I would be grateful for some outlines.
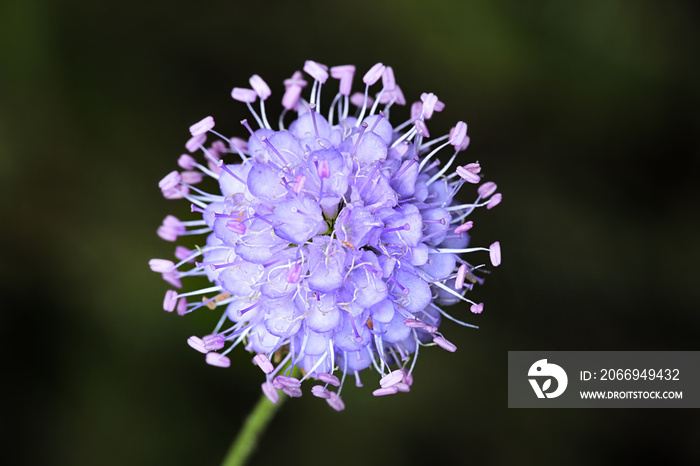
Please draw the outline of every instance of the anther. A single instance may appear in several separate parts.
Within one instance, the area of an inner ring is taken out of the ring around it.
[[[430,137],[430,135],[426,124],[424,120],[420,119],[415,119],[414,124],[419,135],[425,137]]]
[[[317,385],[312,387],[311,392],[314,396],[325,399],[329,399],[330,397],[330,392],[327,388],[322,385]]]
[[[342,66],[338,66],[330,68],[330,73],[333,78],[340,80],[339,87],[339,93],[345,96],[349,96],[351,91],[354,74],[356,69],[354,65],[346,65]]]
[[[479,175],[478,175],[473,171],[465,167],[459,166],[456,168],[456,172],[461,178],[470,183],[475,184],[479,183],[481,179]]]
[[[265,396],[275,405],[279,400],[279,395],[278,390],[274,388],[272,382],[267,381],[262,384],[262,390]]]
[[[463,142],[466,136],[467,130],[467,125],[463,121],[459,121],[454,128],[452,128],[449,135],[450,137],[450,143],[455,147],[459,147]]]
[[[480,173],[481,169],[480,164],[477,162],[473,162],[475,163],[470,163],[464,166],[465,169],[471,172],[476,174]]]
[[[334,392],[330,392],[330,398],[326,400],[330,406],[336,411],[340,411],[344,410],[345,406],[342,400],[338,394]]]
[[[188,154],[182,154],[178,159],[178,165],[182,168],[186,170],[191,170],[195,167],[196,163],[196,161],[193,157]]]
[[[465,232],[469,230],[473,227],[473,221],[468,221],[454,229],[454,233],[456,234],[460,234]]]
[[[391,91],[395,90],[396,86],[395,75],[394,77],[393,69],[389,66],[387,66],[384,71],[382,75],[382,80],[383,88],[387,91]]]
[[[363,77],[363,82],[368,86],[375,84],[382,76],[386,68],[382,63],[376,63]]]
[[[226,227],[231,231],[237,234],[242,235],[246,232],[246,228],[244,223],[240,221],[236,220],[231,220],[226,223]]]
[[[437,327],[426,324],[426,323],[416,319],[404,319],[404,325],[409,328],[415,328],[424,330],[429,333],[433,334],[437,332]]]
[[[303,70],[315,79],[323,84],[327,80],[329,75],[327,70],[327,66],[310,60],[307,60],[304,65]]]
[[[301,72],[296,71],[291,78],[284,81],[285,89],[285,94],[283,95],[282,104],[286,110],[291,110],[295,109],[299,101],[302,89],[308,84],[303,78]]]
[[[487,209],[489,210],[496,206],[497,205],[502,201],[502,194],[500,193],[496,193],[491,197],[486,206]]]
[[[291,284],[297,283],[300,277],[301,271],[301,266],[298,264],[294,264],[290,269],[288,273],[287,278],[288,283],[293,283]]]
[[[249,82],[254,91],[261,100],[265,100],[271,95],[271,91],[269,87],[265,82],[259,75],[255,74],[249,80]]]
[[[297,388],[301,386],[301,382],[296,377],[280,375],[275,378],[273,383],[282,387]]]
[[[352,94],[350,98],[350,101],[354,106],[358,107],[362,107],[365,100],[365,98],[363,94],[359,92],[357,92]],[[372,105],[374,101],[374,99],[373,98],[368,96],[367,99],[367,105]]]
[[[260,367],[260,368],[265,374],[269,374],[273,372],[274,368],[273,364],[270,361],[265,354],[259,353],[253,358],[253,362]]]
[[[220,349],[224,347],[225,341],[225,337],[219,334],[208,335],[203,337],[202,340],[204,344],[205,349],[209,351],[215,351]]]
[[[421,99],[423,103],[423,115],[426,120],[431,118],[438,100],[436,95],[432,93],[425,94],[425,93],[421,95]]]
[[[373,391],[373,396],[381,396],[392,395],[398,393],[399,389],[395,386],[389,386],[389,387],[377,389]]]
[[[175,264],[172,261],[163,259],[152,259],[149,261],[149,265],[152,271],[162,273],[172,272],[175,268]]]
[[[177,292],[173,290],[167,290],[164,298],[163,307],[165,311],[170,312],[174,311],[175,307],[177,304],[177,298],[178,300]]]
[[[301,174],[297,176],[293,189],[294,194],[299,194],[303,189],[305,185],[307,179],[305,175]]]
[[[192,125],[189,129],[192,136],[197,136],[205,133],[214,127],[215,123],[213,117],[207,115],[207,117],[196,123]]]
[[[493,194],[496,191],[497,187],[496,183],[492,182],[486,182],[479,186],[480,187],[476,190],[481,198],[487,198]]]
[[[234,87],[231,94],[232,98],[240,102],[247,103],[252,103],[256,101],[257,95],[255,91],[251,89]]]
[[[186,184],[192,185],[200,183],[203,178],[203,174],[197,171],[192,171],[188,170],[182,172],[181,175],[182,182]]]
[[[457,347],[442,336],[435,336],[433,340],[434,344],[435,343],[442,348],[450,352],[452,352],[456,351]]]
[[[459,268],[456,276],[455,283],[455,290],[459,290],[463,288],[464,282],[466,276],[467,270],[467,266],[466,264],[462,264]]]
[[[329,164],[327,159],[322,159],[318,161],[317,170],[320,178],[329,178],[330,176],[330,169]]]
[[[159,188],[163,191],[177,187],[181,181],[181,177],[178,171],[172,171],[162,179],[158,183]]]
[[[196,151],[206,140],[206,133],[205,133],[190,137],[185,146],[187,150],[191,153]]]
[[[385,388],[394,385],[402,381],[404,377],[404,374],[402,370],[398,369],[398,370],[393,371],[388,374],[380,379],[380,387]]]
[[[218,367],[226,368],[230,367],[230,358],[219,353],[211,352],[206,354],[206,360],[207,364]]]
[[[500,242],[496,241],[490,245],[489,250],[490,258],[491,262],[494,267],[501,265],[501,253]]]
[[[337,387],[341,385],[339,379],[335,376],[331,374],[325,373],[319,373],[317,376],[318,379],[323,382]]]
[[[189,346],[198,351],[204,354],[208,353],[208,351],[205,347],[203,340],[198,337],[194,336],[192,336],[188,338],[187,342]]]

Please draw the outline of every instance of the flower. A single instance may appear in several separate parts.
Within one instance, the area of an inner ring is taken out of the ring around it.
[[[301,382],[309,378],[321,382],[310,390],[336,410],[345,408],[340,393],[347,374],[354,375],[359,387],[361,370],[373,367],[381,376],[380,385],[372,394],[380,396],[409,391],[420,346],[436,345],[452,353],[456,348],[439,330],[442,317],[468,327],[476,327],[448,315],[440,306],[466,302],[474,314],[480,314],[485,306],[464,296],[476,284],[481,284],[483,263],[475,265],[465,258],[475,252],[487,251],[494,267],[502,261],[499,241],[488,247],[468,247],[473,221],[465,219],[477,208],[491,209],[502,200],[494,182],[481,183],[481,166],[475,162],[452,168],[469,143],[466,123],[459,121],[448,134],[429,141],[428,119],[445,107],[435,94],[425,92],[411,108],[411,119],[395,126],[389,122],[390,107],[406,103],[391,68],[378,63],[363,76],[364,94],[351,94],[355,66],[329,67],[309,60],[302,69],[313,78],[308,102],[300,96],[308,83],[297,70],[284,84],[279,130],[272,130],[264,106],[272,91],[257,74],[250,78],[250,88],[233,88],[232,98],[247,105],[259,129],[254,130],[245,119],[241,122],[250,134],[248,141],[219,134],[210,116],[191,126],[187,151],[203,153],[203,162],[186,153],[177,160],[182,170],[167,174],[158,185],[167,199],[188,199],[199,220],[182,221],[173,216],[166,217],[157,234],[169,242],[186,235],[207,234],[206,244],[193,250],[178,245],[175,255],[181,262],[152,259],[149,266],[177,289],[183,277],[205,275],[214,285],[183,293],[168,289],[163,307],[184,316],[203,307],[225,310],[211,335],[189,337],[188,345],[205,354],[208,365],[229,367],[228,353],[239,344],[254,355],[252,360],[264,373],[263,393],[276,403],[280,390],[292,397],[302,396]],[[321,89],[330,77],[339,81],[339,90],[324,117],[321,112]],[[478,185],[476,201],[462,204],[454,199],[459,190],[469,184]],[[196,187],[207,176],[219,184],[214,193]],[[443,166],[435,155],[448,147],[452,154]],[[381,81],[381,90],[372,99],[368,89]],[[297,116],[285,130],[285,116],[290,110]],[[291,376],[293,367],[302,368],[302,379]],[[355,116],[349,116],[351,104],[357,106]],[[210,134],[216,138],[207,148],[206,141]],[[260,113],[251,105],[260,100]]]

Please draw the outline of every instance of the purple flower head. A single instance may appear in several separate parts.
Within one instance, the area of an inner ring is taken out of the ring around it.
[[[360,371],[370,368],[381,374],[380,386],[372,392],[379,397],[409,391],[420,346],[438,346],[452,353],[457,348],[439,331],[442,317],[472,328],[440,307],[463,302],[475,314],[480,314],[485,306],[464,296],[484,280],[480,275],[489,262],[494,268],[501,263],[500,242],[493,242],[490,247],[468,247],[474,222],[466,218],[477,208],[493,209],[503,198],[492,181],[482,182],[481,165],[458,159],[470,143],[465,122],[458,122],[449,134],[431,140],[426,121],[445,107],[434,93],[424,93],[413,106],[410,120],[394,125],[389,120],[391,106],[406,104],[391,67],[378,63],[361,76],[365,92],[350,95],[355,66],[330,67],[308,60],[302,68],[313,82],[308,101],[301,96],[307,84],[300,71],[284,82],[279,130],[271,127],[264,106],[274,92],[257,74],[250,78],[250,88],[235,87],[231,97],[247,106],[253,119],[241,121],[249,136],[247,141],[220,135],[211,116],[191,126],[186,148],[192,155],[180,155],[178,163],[184,172],[173,171],[158,183],[166,199],[187,199],[198,219],[184,221],[168,215],[157,232],[166,241],[175,241],[184,236],[206,234],[206,243],[192,249],[178,245],[175,255],[179,263],[163,259],[151,259],[150,268],[179,289],[182,277],[205,276],[213,284],[197,291],[166,291],[163,309],[183,315],[205,308],[220,310],[221,317],[211,335],[191,336],[187,344],[204,355],[210,366],[229,367],[228,353],[239,344],[252,354],[252,360],[264,373],[263,393],[275,403],[281,390],[294,398],[302,395],[302,381],[317,380],[310,392],[338,410],[345,408],[340,393],[348,374],[361,386]],[[321,89],[330,76],[340,87],[325,115],[321,110]],[[475,192],[475,201],[463,203],[454,198],[463,186]],[[215,189],[205,190],[196,186],[206,178],[215,179]],[[305,375],[299,380],[291,375],[293,367],[300,367]],[[290,111],[296,116],[285,130],[285,116]],[[435,156],[442,150],[449,151],[444,164]],[[372,98],[369,91],[372,87],[382,87]],[[252,105],[259,101],[259,113]]]

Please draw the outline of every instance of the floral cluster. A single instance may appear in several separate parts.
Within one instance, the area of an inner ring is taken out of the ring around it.
[[[472,328],[439,307],[465,301],[476,315],[485,307],[464,295],[482,281],[482,264],[464,258],[471,253],[485,251],[494,267],[502,262],[499,242],[487,247],[469,247],[470,214],[477,208],[491,209],[503,199],[494,182],[482,182],[479,163],[455,164],[469,144],[466,123],[459,121],[447,135],[430,140],[427,122],[445,107],[435,94],[425,93],[411,107],[411,119],[394,126],[388,121],[391,106],[407,104],[390,68],[378,62],[363,77],[364,93],[351,93],[355,66],[328,67],[308,60],[302,70],[313,79],[308,102],[301,93],[308,84],[299,70],[285,84],[278,130],[272,129],[264,105],[273,92],[257,74],[250,78],[250,88],[233,88],[232,98],[247,105],[258,129],[254,129],[246,119],[241,122],[250,135],[247,140],[227,137],[214,130],[214,118],[207,117],[190,127],[191,137],[178,161],[181,170],[171,172],[160,181],[159,187],[167,199],[186,199],[199,218],[185,222],[168,215],[158,229],[159,237],[174,242],[181,236],[207,234],[206,243],[191,250],[179,245],[174,252],[179,262],[152,258],[149,266],[177,289],[183,277],[206,276],[213,285],[196,291],[166,291],[163,309],[183,315],[205,308],[224,310],[211,335],[189,337],[188,345],[206,355],[207,364],[229,367],[228,352],[242,344],[267,378],[261,388],[270,401],[277,402],[280,390],[292,397],[302,396],[301,384],[306,378],[319,381],[310,391],[338,411],[345,407],[339,393],[348,374],[361,386],[360,371],[373,367],[381,376],[375,396],[409,391],[419,347],[436,345],[452,352],[457,348],[438,330],[443,317]],[[321,89],[330,77],[340,82],[326,116],[321,113]],[[475,202],[461,203],[454,198],[464,185],[477,185]],[[217,192],[207,192],[197,187],[206,176],[216,180]],[[449,147],[452,155],[442,163],[435,155]],[[368,90],[379,82],[382,89],[372,98]],[[288,111],[295,117],[285,130]],[[294,377],[293,368],[300,368],[302,377]],[[204,157],[198,161],[192,154],[200,151]],[[259,100],[259,112],[252,106]]]

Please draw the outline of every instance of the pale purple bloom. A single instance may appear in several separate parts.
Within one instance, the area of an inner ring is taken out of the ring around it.
[[[409,391],[420,346],[438,346],[452,353],[456,348],[439,330],[442,317],[472,328],[439,307],[465,301],[473,314],[480,314],[485,306],[464,296],[484,279],[478,275],[487,265],[471,261],[472,253],[488,254],[494,268],[502,261],[499,241],[488,247],[468,247],[473,221],[465,219],[477,208],[491,209],[503,199],[492,181],[479,185],[474,202],[462,203],[454,199],[462,187],[481,183],[481,165],[456,161],[469,142],[466,123],[458,122],[449,134],[430,141],[426,120],[445,107],[434,93],[425,93],[412,105],[411,119],[399,124],[390,122],[390,108],[406,103],[391,68],[378,63],[363,75],[364,93],[350,95],[355,66],[329,67],[309,60],[303,68],[313,81],[308,101],[300,95],[307,83],[299,71],[285,81],[279,129],[271,129],[263,103],[274,93],[259,75],[250,77],[250,88],[233,88],[232,98],[247,105],[258,130],[245,120],[241,122],[250,135],[247,141],[226,137],[214,130],[214,119],[209,116],[191,126],[186,149],[201,156],[181,155],[177,162],[184,171],[167,174],[158,185],[167,199],[186,198],[199,218],[184,221],[169,215],[158,229],[159,236],[170,242],[191,235],[207,235],[205,243],[192,248],[178,246],[175,255],[180,263],[153,258],[149,266],[177,288],[184,277],[203,276],[213,283],[203,289],[181,293],[168,289],[162,308],[183,315],[202,308],[221,310],[219,321],[211,335],[189,337],[188,345],[204,354],[208,364],[227,368],[231,363],[227,355],[236,345],[244,346],[266,377],[261,389],[270,400],[277,402],[280,390],[292,397],[302,396],[302,382],[311,377],[323,385],[312,386],[311,393],[339,411],[345,407],[340,395],[347,374],[361,387],[360,372],[370,367],[381,374],[380,387],[372,392],[377,397]],[[326,114],[321,113],[321,88],[330,75],[340,87]],[[304,369],[301,380],[290,375],[293,366]],[[285,130],[286,112],[295,112],[293,120]],[[437,153],[448,150],[446,162],[440,163]],[[376,85],[382,88],[370,97],[369,88]],[[259,100],[259,113],[250,105]]]

